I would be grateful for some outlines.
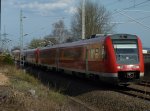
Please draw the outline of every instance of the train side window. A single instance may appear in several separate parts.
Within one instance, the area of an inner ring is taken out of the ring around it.
[[[91,49],[90,52],[91,59],[94,59],[95,49]]]
[[[106,55],[105,48],[106,47],[102,46],[102,59],[106,59]]]
[[[95,51],[95,53],[99,53],[99,48],[96,48]]]
[[[100,59],[100,50],[101,49],[97,48],[95,50],[95,59]]]
[[[99,59],[100,57],[100,49],[98,48],[94,48],[90,49],[90,58],[93,59]]]

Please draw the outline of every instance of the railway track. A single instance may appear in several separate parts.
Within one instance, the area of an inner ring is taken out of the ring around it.
[[[113,90],[114,88],[115,92],[116,92],[127,95],[133,97],[148,101],[150,102],[150,91],[145,90],[145,89],[142,85],[141,87],[143,88],[139,89],[138,88],[131,86],[133,87],[128,86],[130,87],[125,87],[119,86],[116,88],[115,88],[111,86],[109,87],[108,85],[107,87]],[[78,104],[83,105],[83,108],[85,105],[85,108],[89,109],[91,111],[98,111],[98,110],[94,108],[89,106],[85,103],[82,102],[82,100],[75,98],[70,97],[71,100]]]
[[[142,91],[142,89],[139,89],[131,87],[121,88],[120,87],[117,89],[115,89],[115,91],[129,96],[135,97],[149,101],[150,101],[150,92],[146,90],[145,91],[145,87]]]
[[[113,86],[102,84],[104,85],[100,85],[85,79],[86,80],[78,78],[61,74],[46,72],[42,70],[37,69],[35,70],[34,70],[32,74],[37,76],[41,81],[42,82],[46,85],[47,83],[52,87],[56,88],[57,91],[57,87],[63,89],[67,89],[61,93],[63,93],[66,95],[68,95],[68,98],[72,105],[84,109],[83,111],[98,111],[97,108],[101,108],[99,106],[99,104],[102,104],[99,98],[101,98],[100,94],[102,94],[101,92],[109,90],[107,91],[117,92],[121,94],[127,95],[131,97],[141,98],[139,99],[144,100],[150,101],[150,92],[145,91],[141,89],[132,88],[128,87],[127,88],[121,87],[116,87],[116,88]],[[97,98],[92,94],[95,91],[97,91]],[[90,93],[87,95],[91,95],[92,96],[88,98],[87,96],[86,93]],[[80,95],[82,95],[81,99],[80,96]],[[94,102],[97,101],[97,103]],[[87,97],[88,99],[86,100]],[[53,85],[54,83],[54,87]],[[141,87],[143,87],[142,85]]]
[[[147,81],[143,80],[142,82],[141,80],[141,83],[138,84],[142,86],[150,87],[150,81]]]

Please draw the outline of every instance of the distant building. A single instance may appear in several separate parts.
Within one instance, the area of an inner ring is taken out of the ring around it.
[[[143,54],[147,54],[149,52],[147,50],[143,49],[142,52],[143,50]]]
[[[150,54],[150,48],[143,48],[143,54]]]

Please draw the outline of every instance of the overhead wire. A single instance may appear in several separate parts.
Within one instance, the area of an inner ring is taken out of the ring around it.
[[[39,30],[40,32],[43,31],[50,29],[50,27],[49,29],[50,25],[46,25],[46,26],[40,28],[32,32],[28,33],[28,35],[31,35],[38,32]],[[67,29],[67,27],[63,27],[66,29]],[[43,33],[42,34],[43,36]]]
[[[150,17],[150,15],[148,16],[147,16],[140,18],[134,19],[137,20],[142,20],[146,19]]]
[[[146,0],[143,2],[141,2],[137,4],[135,4],[132,6],[125,8],[121,9],[119,12],[121,12],[128,9],[134,8],[145,3],[150,2],[150,0]],[[111,16],[118,13],[118,11],[115,10],[115,12],[111,14]]]
[[[132,21],[134,20],[130,20],[126,22],[111,22],[111,23],[115,24],[119,24],[132,23],[136,23]],[[144,16],[146,17],[139,18],[135,18],[136,22],[138,20],[143,20],[149,18],[150,18],[150,16]]]
[[[146,13],[150,13],[150,11],[144,10],[123,10],[125,13],[125,11],[128,12],[139,12]]]
[[[126,11],[131,11],[127,9],[131,9],[131,8],[134,8],[140,6],[150,1],[150,0],[145,0],[146,1],[140,2],[140,3],[135,3],[135,1],[134,1],[134,5],[129,7],[131,7],[124,8],[120,10],[115,10],[115,12],[110,15],[113,16],[115,14],[119,13],[120,14],[130,19],[128,22],[128,23],[131,23],[132,22],[132,23],[134,22],[146,28],[145,28],[150,30],[150,27],[142,23],[142,22],[139,21],[139,20],[142,20],[150,17],[150,16],[145,16],[146,17],[138,18],[138,19],[136,19],[124,13]],[[144,10],[135,10],[140,12],[144,12],[147,13],[150,12],[150,11],[144,11]],[[118,22],[118,23],[121,23],[122,24],[123,22]],[[116,23],[117,23],[117,22]],[[125,23],[125,22],[124,22]],[[127,22],[126,23],[127,23]]]
[[[150,0],[146,0],[140,3],[136,4],[133,4],[135,5],[122,9],[124,10],[134,8],[145,3],[149,2]]]
[[[126,14],[119,11],[116,11],[120,14],[123,15],[137,23],[146,28],[150,30],[150,27],[137,20],[130,16]]]
[[[136,12],[149,13],[150,13],[150,11],[138,10],[124,10],[123,12],[127,11],[131,12],[129,11],[133,12],[131,11]],[[150,15],[147,16],[138,18],[135,19],[138,20],[142,20],[146,19],[150,17]],[[130,21],[132,21],[131,19]]]
[[[40,15],[42,17],[47,18],[58,19],[62,19],[62,20],[66,19],[66,16],[64,15],[62,16],[58,15],[60,16],[55,16],[41,15],[39,13],[38,17]],[[44,29],[48,30],[48,28],[52,25],[46,25],[46,26],[38,29],[32,32],[28,33],[28,36],[32,34],[37,33],[40,29],[40,32],[46,30]],[[29,13],[34,13],[35,15],[35,10],[34,12],[32,11],[23,11]],[[40,33],[40,35],[41,35],[41,34]]]

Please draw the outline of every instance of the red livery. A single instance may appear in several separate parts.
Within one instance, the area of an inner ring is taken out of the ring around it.
[[[85,75],[88,77],[92,77],[108,82],[120,84],[126,84],[129,82],[131,82],[139,80],[144,76],[144,64],[142,50],[142,45],[140,39],[136,35],[124,34],[104,35],[100,34],[96,34],[96,35],[91,36],[91,39],[82,40],[70,43],[65,43],[52,46],[48,47],[30,50],[24,50],[24,58],[25,64],[30,64],[38,66],[42,66],[47,68],[54,69],[59,71],[63,71],[70,72],[74,74]]]

